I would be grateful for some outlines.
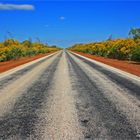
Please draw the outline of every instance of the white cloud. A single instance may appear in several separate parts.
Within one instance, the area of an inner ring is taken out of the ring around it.
[[[17,4],[6,4],[0,3],[0,10],[33,10],[36,8],[32,5],[26,4],[19,4],[21,5]]]
[[[60,20],[65,20],[66,18],[67,17],[61,16],[60,15]]]

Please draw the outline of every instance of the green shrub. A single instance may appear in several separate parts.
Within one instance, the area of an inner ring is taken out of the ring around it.
[[[138,48],[137,46],[133,52],[132,52],[131,56],[131,60],[136,61],[140,61],[140,46],[138,46]]]

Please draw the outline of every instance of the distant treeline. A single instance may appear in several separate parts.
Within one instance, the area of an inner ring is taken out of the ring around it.
[[[129,33],[130,37],[129,38],[121,39],[113,39],[110,37],[105,41],[100,42],[96,42],[85,44],[76,44],[70,48],[69,49],[73,51],[75,51],[87,53],[94,55],[96,55],[111,58],[117,59],[126,60],[140,61],[140,29],[131,29]]]
[[[5,40],[6,41],[0,43],[0,62],[4,61],[13,60],[11,59],[16,59],[27,56],[33,56],[39,54],[43,54],[53,52],[60,50],[61,49],[55,46],[49,46],[39,42],[34,42],[34,43],[28,40],[22,41],[24,42],[20,42],[17,40],[12,39],[9,39]]]

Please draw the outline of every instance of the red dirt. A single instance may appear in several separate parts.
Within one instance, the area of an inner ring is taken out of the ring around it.
[[[89,54],[87,54],[79,52],[74,52],[76,53],[84,56],[89,58],[103,63],[114,67],[119,69],[130,73],[136,75],[140,77],[140,64],[139,62],[129,61],[120,60],[107,58],[102,57]]]
[[[23,64],[24,64],[37,59],[42,57],[45,56],[49,55],[51,53],[46,53],[48,54],[40,54],[36,56],[28,57],[24,57],[16,60],[12,60],[4,62],[0,62],[0,73],[4,72],[11,69]]]

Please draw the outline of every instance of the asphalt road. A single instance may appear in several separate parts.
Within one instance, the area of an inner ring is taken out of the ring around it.
[[[0,74],[0,140],[136,140],[140,139],[140,78],[119,71],[115,71],[101,64],[98,64],[89,60],[69,52],[61,51],[60,52],[30,64],[19,69],[17,68],[9,72]]]

